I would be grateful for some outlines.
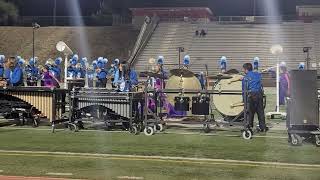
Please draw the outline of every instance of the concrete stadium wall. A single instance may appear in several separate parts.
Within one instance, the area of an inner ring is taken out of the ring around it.
[[[80,56],[86,56],[92,59],[102,56],[107,57],[109,61],[115,58],[124,59],[128,59],[130,51],[133,47],[137,38],[139,31],[132,26],[112,26],[108,27],[84,27],[83,30],[87,36],[87,45],[90,49],[90,55],[84,54],[80,49],[80,27],[42,27],[36,31],[35,42],[35,54],[43,63],[49,58],[53,59],[59,56],[63,56],[64,55],[58,52],[55,47],[58,41],[64,41],[74,52],[79,53]],[[0,27],[0,54],[3,54],[7,56],[12,56],[19,55],[26,59],[32,58],[32,28],[24,27]]]

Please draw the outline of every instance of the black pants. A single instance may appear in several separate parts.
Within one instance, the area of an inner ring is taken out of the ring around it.
[[[101,88],[106,88],[107,80],[108,79],[98,79],[98,81],[96,83],[96,87]]]
[[[250,92],[248,96],[247,108],[248,114],[247,113],[246,127],[251,128],[253,128],[254,116],[256,112],[258,116],[259,126],[259,127],[261,130],[265,130],[266,129],[265,118],[263,100],[263,93],[261,92]]]

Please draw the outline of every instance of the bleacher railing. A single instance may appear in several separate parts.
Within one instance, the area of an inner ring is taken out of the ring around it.
[[[156,17],[151,18],[149,22],[147,21],[142,25],[141,30],[135,45],[132,53],[129,60],[130,64],[130,66],[134,65],[135,61],[138,57],[148,42],[156,28],[157,28],[159,22],[159,18],[155,16]]]
[[[51,16],[21,16],[16,19],[11,25],[20,26],[29,26],[34,22],[36,22],[42,26],[77,26],[81,25],[90,26],[110,26],[113,24],[113,20],[116,19],[111,15],[109,16],[105,16],[101,17],[95,16],[55,16],[57,17]],[[83,22],[83,24],[79,24],[76,22]]]

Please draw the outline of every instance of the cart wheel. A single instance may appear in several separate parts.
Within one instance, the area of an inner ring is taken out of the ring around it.
[[[206,133],[210,133],[211,129],[210,130],[210,126],[211,125],[207,124],[202,125],[204,126],[204,132]]]
[[[150,127],[146,127],[144,130],[144,134],[148,136],[150,136],[154,134],[154,128]]]
[[[157,131],[162,132],[164,130],[164,126],[162,124],[158,124],[154,126],[154,131]]]
[[[315,138],[315,143],[317,147],[320,147],[320,136],[318,135],[316,135]]]
[[[67,125],[69,126],[70,131],[78,132],[79,130],[76,124],[71,124]]]
[[[301,146],[302,144],[302,140],[301,136],[300,136],[297,134],[291,134],[291,145],[296,146]]]
[[[136,126],[132,126],[130,129],[130,133],[135,134],[133,135],[138,135],[139,134],[138,127]]]
[[[34,127],[34,128],[39,126],[39,122],[40,122],[38,118],[34,118],[33,120],[33,124],[32,127]]]
[[[51,129],[52,133],[55,133],[55,124],[53,122],[51,125]]]
[[[251,130],[244,130],[243,129],[242,134],[243,139],[248,140],[252,139],[252,136],[253,134]]]

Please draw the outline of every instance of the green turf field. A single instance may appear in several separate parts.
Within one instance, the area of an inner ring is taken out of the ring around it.
[[[142,135],[134,136],[128,133],[85,131],[75,133],[67,131],[59,131],[54,134],[44,130],[7,129],[1,128],[0,133],[0,150],[68,152],[133,155],[173,156],[199,158],[245,160],[264,162],[277,162],[320,165],[319,149],[311,144],[306,144],[301,147],[291,147],[288,143],[283,132],[271,132],[267,137],[257,137],[250,141],[246,141],[238,137],[226,137],[223,133],[217,132],[215,136],[210,136],[198,134],[191,135],[175,134],[160,134],[150,137]],[[142,177],[146,179],[266,179],[320,179],[320,166],[310,167],[299,166],[295,167],[284,165],[254,165],[243,162],[232,163],[228,162],[204,162],[176,160],[172,161],[168,160],[132,158],[114,158],[84,155],[59,155],[18,153],[3,151],[0,155],[1,161],[0,170],[4,170],[2,174],[32,176],[46,176],[46,172],[72,173],[71,178],[100,179],[115,179],[119,176],[129,176]]]
[[[126,132],[87,131],[73,132],[61,129],[52,135],[49,127],[43,127],[35,128],[0,128],[0,175],[37,176],[51,176],[46,173],[68,173],[52,176],[59,177],[89,179],[141,179],[162,180],[175,179],[190,180],[214,179],[223,180],[244,179],[257,180],[265,179],[316,180],[320,180],[320,162],[319,149],[309,142],[300,147],[293,147],[288,144],[285,128],[273,129],[266,134],[258,134],[250,141],[242,140],[239,129],[225,127],[207,134],[202,133],[198,128],[183,128],[171,127],[162,133],[149,137],[142,134],[135,136]],[[275,106],[275,92],[272,88],[266,90],[268,98],[266,112],[273,111]],[[283,120],[267,120],[269,124],[276,126],[285,124]]]

